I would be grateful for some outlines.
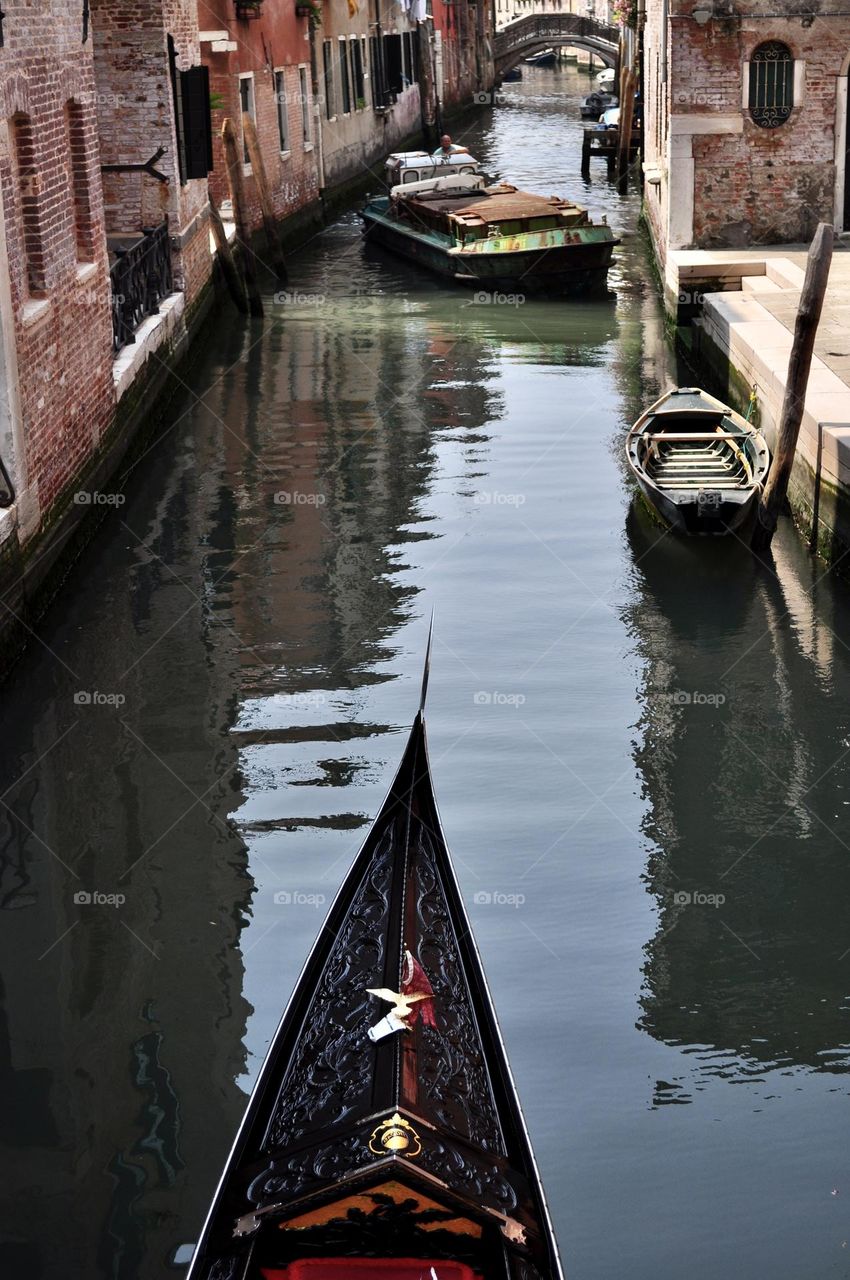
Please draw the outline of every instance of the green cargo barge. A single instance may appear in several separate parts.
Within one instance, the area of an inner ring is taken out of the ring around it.
[[[583,293],[603,289],[617,240],[609,226],[592,224],[585,209],[557,196],[546,197],[518,190],[509,184],[487,185],[471,156],[453,157],[454,163],[438,177],[419,178],[420,172],[442,172],[423,152],[389,157],[388,172],[404,180],[392,184],[389,196],[373,199],[361,213],[370,239],[447,278],[488,291],[505,290],[522,293]]]

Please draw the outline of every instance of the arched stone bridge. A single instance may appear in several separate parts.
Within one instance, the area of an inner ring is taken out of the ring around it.
[[[616,65],[619,48],[619,28],[599,21],[594,18],[572,13],[533,15],[516,20],[497,33],[494,39],[494,61],[497,81],[518,62],[534,53],[557,46],[574,46],[594,52],[610,66]]]

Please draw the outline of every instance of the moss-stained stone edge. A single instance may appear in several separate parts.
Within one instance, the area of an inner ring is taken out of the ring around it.
[[[850,579],[850,494],[821,475],[818,498],[817,555],[844,579]],[[740,413],[746,413],[751,387],[749,381],[730,361],[728,355],[700,329],[699,341],[691,351],[700,372],[706,375],[706,389],[723,398]],[[814,513],[818,487],[815,471],[799,453],[795,458],[788,489],[788,507],[795,526],[811,547],[813,539]],[[762,426],[757,400],[750,420],[757,426]],[[767,434],[771,444],[773,432],[768,430]]]

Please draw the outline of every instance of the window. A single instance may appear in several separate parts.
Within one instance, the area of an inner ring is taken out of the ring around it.
[[[749,111],[755,123],[763,128],[776,128],[785,123],[790,116],[793,104],[794,61],[790,49],[779,41],[770,41],[759,45],[753,52],[749,66]]]
[[[387,88],[391,93],[398,94],[402,92],[404,87],[403,79],[402,50],[401,35],[393,34],[384,37],[384,52]]]
[[[331,40],[323,40],[323,60],[324,90],[327,120],[334,119],[336,113],[334,97],[333,74],[333,57]]]
[[[373,106],[377,108],[382,107],[386,104],[386,91],[382,72],[383,70],[380,56],[381,50],[380,42],[378,36],[370,36],[369,41],[369,55],[370,75],[372,86],[372,96]]]
[[[256,118],[255,113],[254,84],[253,72],[240,76],[239,84],[241,112],[255,122]],[[244,123],[243,126],[243,158],[245,165],[250,164],[250,158],[244,134]]]
[[[274,73],[274,87],[280,149],[281,153],[287,152],[288,148],[287,140],[288,134],[287,109],[287,98],[285,84],[285,73],[283,69],[276,69]]]
[[[71,176],[76,254],[78,262],[94,262],[93,229],[88,157],[85,135],[85,122],[83,109],[77,101],[69,100],[66,105],[66,121],[69,153],[71,164]]]
[[[338,54],[339,59],[340,85],[342,104],[342,110],[344,114],[349,114],[351,110],[351,101],[347,42],[344,37],[340,38]]]
[[[11,119],[16,173],[20,203],[22,235],[26,274],[26,287],[30,297],[43,296],[46,290],[45,259],[42,240],[38,190],[39,183],[35,159],[35,152],[31,119],[28,115],[20,114]]]
[[[403,49],[404,72],[403,73],[405,78],[404,82],[405,88],[410,86],[415,80],[412,36],[410,32],[405,32],[402,37]]]
[[[366,107],[364,77],[364,71],[361,45],[359,37],[352,37],[350,41],[351,66],[352,74],[352,87],[355,109],[360,110]]]
[[[303,142],[307,145],[310,141],[310,107],[309,90],[307,74],[307,68],[303,66],[299,68],[299,83],[301,110],[301,115]]]

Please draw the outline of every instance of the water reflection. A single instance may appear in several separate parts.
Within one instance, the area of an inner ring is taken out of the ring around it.
[[[627,520],[638,595],[627,617],[646,664],[636,760],[649,803],[643,829],[650,843],[646,880],[659,905],[658,931],[647,947],[641,1026],[652,1035],[687,1051],[687,1089],[699,1092],[711,1076],[738,1081],[794,1066],[843,1073],[850,1065],[847,965],[850,929],[847,803],[850,799],[846,645],[835,641],[850,620],[845,603],[833,596],[833,618],[819,615],[811,593],[818,571],[786,529],[777,546],[777,577],[760,569],[733,539],[707,544],[667,536],[636,503]],[[682,1095],[662,1090],[656,1102],[680,1101]]]

